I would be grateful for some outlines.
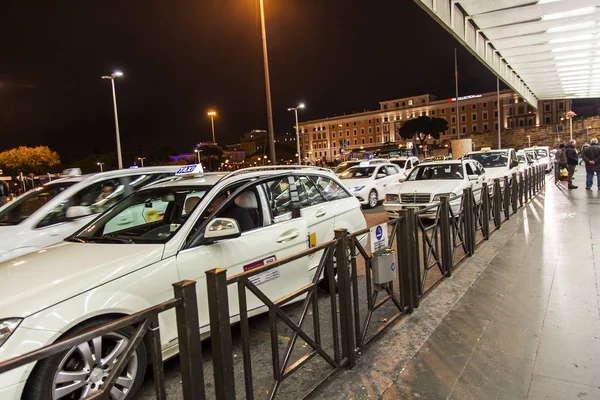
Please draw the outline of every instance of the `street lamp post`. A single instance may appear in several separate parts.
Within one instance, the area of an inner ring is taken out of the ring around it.
[[[297,153],[298,165],[302,164],[301,163],[300,156],[300,147],[299,130],[298,113],[298,109],[304,109],[306,105],[302,104],[300,104],[296,107],[292,108],[288,108],[288,111],[294,111],[295,113],[296,129],[296,133]]]
[[[211,117],[211,124],[213,143],[217,144],[216,143],[215,134],[214,121],[214,117],[218,114],[214,111],[210,111],[206,114]]]
[[[572,111],[570,111],[566,113],[566,117],[569,118],[570,132],[570,140],[573,140],[572,124],[572,120],[576,115],[576,113]]]
[[[586,128],[586,143],[589,143],[589,130],[593,128],[592,127],[588,125]]]
[[[141,163],[141,167],[144,167],[144,163],[145,157],[138,157],[138,161],[139,159]]]
[[[261,26],[262,36],[263,58],[265,78],[266,97],[268,120],[268,132],[269,142],[271,143],[270,152],[270,157],[273,164],[276,164],[275,142],[271,99],[270,78],[268,62],[268,52],[266,32],[266,25],[264,7],[264,0],[260,0],[260,6]]]
[[[113,100],[113,104],[115,120],[116,137],[117,147],[117,154],[118,164],[119,170],[123,168],[121,149],[120,136],[119,127],[117,106],[115,85],[114,80],[119,77],[123,76],[123,73],[119,71],[115,71],[110,75],[100,77],[103,79],[107,79],[111,81]]]
[[[100,171],[103,172],[103,165],[106,163],[98,162],[97,161],[97,165],[100,167]]]
[[[530,135],[527,135],[528,143],[528,147],[531,147],[531,142]]]
[[[196,149],[195,152],[197,155],[198,159],[198,163],[201,164],[201,158],[200,153],[203,151],[199,149]]]

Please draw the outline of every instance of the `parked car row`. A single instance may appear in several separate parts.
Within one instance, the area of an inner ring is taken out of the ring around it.
[[[286,257],[332,239],[335,227],[356,231],[367,227],[358,200],[330,170],[312,167],[250,168],[230,173],[199,173],[186,167],[177,172],[172,169],[137,169],[64,179],[25,195],[0,210],[0,230],[13,244],[3,247],[5,261],[0,264],[0,361],[6,360],[107,322],[172,298],[172,283],[185,279],[196,280],[201,334],[209,331],[205,271],[215,268],[226,268],[229,274],[237,274]],[[132,330],[123,329],[103,336],[42,361],[0,375],[0,399],[75,399],[91,395],[100,389],[131,337]],[[278,299],[308,284],[316,273],[320,256],[302,258],[258,276],[254,282],[272,300]],[[127,362],[110,394],[116,398],[134,398],[143,380],[148,358],[142,343]],[[161,341],[164,360],[178,353],[175,312],[160,313]],[[381,164],[368,176],[384,181],[382,167],[397,179],[399,168],[391,163]],[[248,298],[248,315],[257,315],[267,309],[253,296]],[[231,299],[232,315],[236,315],[237,300]],[[49,239],[39,231],[57,232]],[[110,194],[105,183],[111,183]]]

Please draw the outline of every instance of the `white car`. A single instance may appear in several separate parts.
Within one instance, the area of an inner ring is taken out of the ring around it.
[[[462,159],[470,159],[478,161],[485,169],[488,181],[488,185],[492,191],[495,178],[499,178],[502,187],[504,184],[504,177],[512,178],[513,174],[518,172],[519,163],[515,150],[511,148],[509,149],[505,149],[485,151],[471,152],[467,153]]]
[[[37,251],[44,247],[61,241],[92,220],[98,214],[106,210],[132,192],[158,179],[173,175],[181,167],[174,166],[126,169],[60,179],[28,192],[0,208],[0,262],[31,252]]]
[[[394,164],[400,168],[401,177],[400,175],[400,181],[405,181],[408,176],[411,170],[420,163],[418,157],[411,156],[409,157],[398,157],[390,159],[389,161]]]
[[[536,165],[539,165],[537,160],[533,158],[536,155],[533,155],[522,150],[521,150],[517,152],[517,156],[519,164],[518,171],[520,173],[524,173],[526,169]]]
[[[544,165],[545,169],[545,172],[550,172],[553,168],[553,162],[552,157],[549,146],[538,146],[534,147],[524,148],[524,152],[534,156],[537,161],[539,165]]]
[[[391,163],[378,163],[373,165],[366,162],[350,168],[340,175],[340,179],[353,195],[357,197],[361,204],[373,208],[377,206],[379,202],[384,200],[386,194],[395,192],[400,184],[399,181],[401,176],[399,167]]]
[[[224,177],[217,174],[196,175],[148,186],[132,194],[63,242],[0,264],[0,362],[53,343],[63,338],[125,315],[129,315],[172,298],[172,283],[187,279],[196,280],[201,334],[208,333],[209,325],[205,272],[215,268],[226,268],[228,275],[236,274],[291,255],[334,238],[334,228],[345,228],[353,232],[367,227],[358,202],[331,172],[315,168],[238,171]],[[53,357],[0,375],[0,400],[12,400],[26,398],[79,399],[96,391],[131,336],[131,330],[123,329],[98,338]],[[256,277],[255,283],[273,301],[308,284],[314,275],[321,257],[313,256],[296,260]],[[125,367],[111,393],[116,398],[135,398],[147,367],[147,356],[141,344]],[[175,311],[171,310],[159,315],[163,356],[165,360],[178,353]],[[141,207],[155,218],[140,220],[138,225],[120,229],[113,222]],[[248,315],[255,315],[267,310],[255,296],[248,296]],[[230,300],[232,321],[237,321],[237,301]]]
[[[363,164],[368,163],[368,165],[372,165],[389,162],[387,159],[370,159],[368,160],[351,160],[340,163],[335,169],[334,171],[337,176],[339,176],[345,172],[349,168]]]
[[[478,161],[468,160],[444,161],[424,163],[414,168],[407,179],[401,186],[397,193],[387,195],[384,204],[384,208],[389,219],[399,218],[399,211],[411,208],[418,210],[428,207],[440,200],[440,196],[448,194],[451,198],[462,194],[464,189],[471,187],[475,190],[480,188],[486,179],[486,172]],[[450,202],[453,212],[458,212],[460,208],[460,198]],[[427,218],[434,218],[437,210],[433,209],[420,216]],[[474,195],[477,202],[480,198],[479,191]]]

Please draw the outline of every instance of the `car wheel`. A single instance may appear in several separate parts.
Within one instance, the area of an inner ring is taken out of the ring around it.
[[[81,399],[91,396],[101,390],[108,376],[126,347],[134,331],[132,327],[128,327],[99,337],[39,362],[34,369],[26,385],[23,399],[28,400],[41,399],[66,400]],[[147,358],[146,347],[142,341],[127,363],[110,392],[110,399],[133,399],[142,384],[147,366]],[[83,332],[111,321],[111,319],[101,319],[84,323],[71,332],[71,335]]]
[[[376,191],[376,190],[373,189],[369,194],[368,200],[368,204],[369,208],[375,208],[378,204],[378,195]]]

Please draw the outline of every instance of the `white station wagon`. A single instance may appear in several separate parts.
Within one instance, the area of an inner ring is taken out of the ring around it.
[[[317,168],[271,169],[244,169],[225,176],[221,174],[193,175],[154,184],[132,194],[63,242],[0,264],[0,362],[55,342],[68,334],[75,334],[124,315],[128,315],[172,298],[172,283],[187,279],[196,280],[201,333],[209,332],[205,271],[225,267],[229,276],[296,253],[316,244],[333,239],[335,227],[354,231],[366,228],[366,222],[356,198],[349,193],[331,171]],[[132,331],[121,330],[98,338],[31,366],[26,366],[0,375],[0,399],[78,399],[97,391],[129,339]],[[277,299],[307,285],[313,277],[319,262],[319,256],[296,260],[269,272],[260,283],[261,290],[271,299]],[[140,345],[116,382],[111,394],[115,398],[134,398],[143,380],[148,360],[144,347]],[[159,315],[164,360],[178,352],[175,313],[171,310]],[[249,316],[266,311],[255,296],[248,296]],[[135,223],[118,224],[123,215],[129,222],[131,214],[140,214]],[[292,217],[292,207],[300,207],[300,216]],[[231,312],[234,317],[237,302],[231,301]],[[292,198],[294,187],[299,201],[293,203]]]
[[[52,182],[28,192],[0,208],[0,262],[25,254],[39,250],[44,247],[61,241],[88,223],[100,213],[106,210],[132,192],[161,178],[174,175],[180,166],[164,166],[117,170],[80,176],[69,177]]]
[[[365,162],[357,166],[352,167],[343,172],[339,177],[352,194],[357,197],[361,204],[368,206],[369,208],[373,208],[377,206],[379,202],[384,200],[386,194],[395,192],[398,188],[401,175],[400,168],[396,165],[388,162],[382,163],[372,164]]]
[[[412,208],[417,210],[425,208],[440,200],[441,195],[448,195],[453,212],[458,212],[460,208],[460,199],[452,201],[452,197],[462,194],[463,190],[470,187],[475,190],[481,187],[486,178],[486,173],[480,163],[474,160],[459,160],[455,161],[447,161],[423,163],[413,169],[407,179],[401,186],[397,194],[387,194],[384,204],[384,208],[389,219],[399,218],[399,210]],[[421,216],[432,219],[435,215],[437,210],[433,209]],[[479,192],[475,195],[477,202],[480,197]]]

